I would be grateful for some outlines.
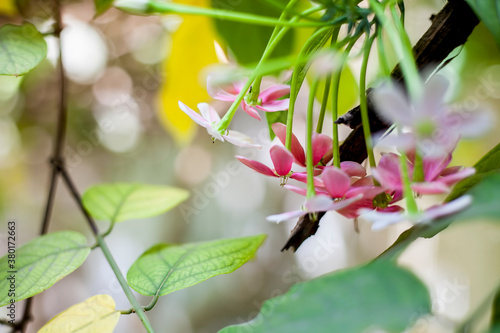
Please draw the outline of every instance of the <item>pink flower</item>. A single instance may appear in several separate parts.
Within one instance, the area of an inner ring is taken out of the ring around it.
[[[242,156],[235,156],[240,162],[252,169],[264,175],[268,176],[281,178],[281,185],[285,184],[288,178],[297,179],[295,180],[304,181],[305,177],[302,173],[292,173],[291,170],[293,162],[293,156],[288,150],[283,147],[278,145],[274,145],[270,150],[271,159],[273,163],[274,169],[272,169],[260,162],[252,160]]]
[[[373,222],[372,230],[379,230],[393,224],[408,220],[414,224],[428,223],[434,220],[457,213],[469,206],[472,202],[472,198],[469,194],[447,203],[434,206],[422,212],[416,214],[410,215],[399,212],[383,212],[372,210],[361,209],[360,211],[361,217]]]
[[[473,112],[466,110],[460,110],[454,113],[445,105],[444,98],[449,86],[449,80],[441,75],[434,75],[423,88],[423,94],[421,100],[414,103],[409,101],[403,89],[396,85],[384,85],[374,90],[372,99],[381,117],[391,123],[396,123],[400,126],[405,126],[411,128],[416,140],[419,150],[427,156],[441,156],[452,150],[460,137],[476,137],[483,134],[491,125],[491,116],[484,112]]]
[[[445,156],[432,158],[428,157],[423,157],[423,162],[424,182],[415,182],[411,184],[412,189],[419,194],[437,194],[450,192],[452,186],[461,180],[470,176],[475,173],[475,168],[447,167],[451,160],[451,153]],[[388,190],[401,192],[403,189],[400,166],[400,159],[398,155],[391,153],[383,155],[379,162],[377,167],[372,171],[374,177]],[[408,169],[411,178],[414,171],[414,164],[407,160]]]
[[[289,106],[289,99],[278,99],[290,93],[290,88],[288,85],[278,84],[260,92],[257,103],[255,105],[247,103],[245,99],[241,102],[241,106],[245,112],[246,112],[252,117],[261,120],[261,118],[258,113],[258,110],[269,112],[287,110]],[[207,78],[207,89],[210,96],[215,99],[225,101],[232,102],[236,100],[243,87],[243,83],[239,82],[223,88],[220,86],[213,83],[210,77]]]
[[[235,145],[243,147],[250,147],[261,148],[263,146],[253,143],[249,137],[239,132],[228,130],[226,134],[222,134],[217,131],[217,125],[220,120],[219,114],[207,103],[201,103],[197,105],[201,113],[201,115],[193,110],[179,100],[179,108],[183,111],[194,121],[201,126],[207,129],[207,132],[215,139],[222,141],[228,140],[227,141]]]
[[[322,159],[326,153],[332,149],[333,144],[331,138],[326,135],[322,134],[314,134],[312,143],[313,151],[313,165],[316,166]],[[291,152],[294,157],[296,163],[304,168],[306,165],[306,155],[304,149],[297,138],[294,134],[292,134],[291,147]],[[285,145],[286,139],[286,133],[287,129],[285,125],[279,122],[272,125],[272,129],[283,145]]]

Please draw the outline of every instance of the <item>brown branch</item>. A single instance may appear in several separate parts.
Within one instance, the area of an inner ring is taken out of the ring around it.
[[[429,74],[430,70],[434,68],[444,61],[455,48],[464,44],[479,21],[477,17],[464,0],[449,0],[439,13],[431,17],[432,24],[413,48],[417,65],[422,75]],[[366,159],[367,155],[363,131],[361,124],[361,113],[358,105],[336,121],[337,124],[344,124],[354,129],[340,147],[340,161],[353,161],[361,163]],[[308,214],[300,218],[290,237],[282,251],[292,248],[296,250],[307,238],[315,234],[319,224],[319,220],[311,221]],[[367,92],[367,98],[371,132],[375,133],[389,128],[390,124],[385,123],[378,117],[370,98],[372,91],[371,87]],[[394,80],[403,84],[403,76],[398,64],[393,70],[391,75]]]

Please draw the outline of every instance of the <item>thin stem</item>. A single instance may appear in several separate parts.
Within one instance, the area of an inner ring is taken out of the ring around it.
[[[147,332],[155,332],[151,325],[141,306],[134,296],[132,291],[128,285],[125,278],[121,272],[104,239],[99,233],[98,227],[93,219],[84,208],[81,197],[72,180],[66,170],[64,165],[58,165],[61,175],[71,194],[87,221],[104,255],[117,278],[132,307],[142,322],[143,326],[146,328]]]
[[[307,198],[315,197],[314,176],[313,153],[312,139],[313,133],[313,112],[315,96],[319,80],[314,78],[310,89],[308,102],[307,113],[306,148],[306,158],[307,180]]]
[[[360,93],[360,106],[362,122],[363,131],[365,139],[365,143],[368,155],[369,163],[371,168],[376,167],[376,164],[373,149],[373,144],[371,134],[368,112],[366,92],[366,78],[367,66],[371,49],[376,36],[370,37],[368,35],[364,47],[364,51],[360,75],[360,85],[359,89]]]
[[[149,1],[147,5],[147,13],[172,14],[179,14],[200,15],[220,19],[228,20],[245,23],[276,27],[276,26],[283,27],[313,27],[324,26],[327,22],[308,22],[310,23],[303,22],[281,21],[277,19],[269,17],[244,13],[221,9],[206,8],[181,4],[170,2],[163,2]]]
[[[390,69],[388,63],[382,33],[382,29],[378,27],[377,32],[377,48],[380,67],[382,69],[382,73],[384,77],[389,77],[390,75]]]
[[[407,162],[407,157],[405,153],[401,152],[399,157],[401,169],[401,179],[403,186],[403,194],[405,198],[408,214],[410,215],[418,213],[418,208],[411,188],[411,184]],[[402,131],[398,128],[398,135]]]

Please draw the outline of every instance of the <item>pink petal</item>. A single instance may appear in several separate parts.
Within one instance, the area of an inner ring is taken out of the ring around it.
[[[373,205],[372,200],[368,199],[361,199],[341,209],[337,210],[338,213],[346,217],[347,218],[355,218],[359,217],[359,215],[358,211],[363,208],[368,209],[373,209]]]
[[[211,126],[211,124],[204,118],[199,114],[180,101],[178,101],[178,104],[181,110],[186,113],[189,117],[199,125],[206,128]]]
[[[424,158],[423,163],[424,175],[424,179],[429,182],[435,180],[441,173],[451,161],[451,154],[446,155],[439,158]]]
[[[279,222],[299,217],[304,215],[308,212],[306,212],[302,210],[295,210],[297,211],[292,211],[283,213],[281,214],[271,215],[267,217],[266,218],[267,221],[279,223]]]
[[[399,157],[393,153],[389,153],[383,155],[379,162],[378,166],[371,171],[373,175],[382,185],[388,189],[393,190],[402,189],[400,166],[399,165]]]
[[[493,118],[492,114],[484,111],[470,112],[465,111],[461,111],[460,113],[463,119],[463,120],[458,127],[457,130],[462,137],[468,138],[472,138],[477,137],[482,135],[493,127],[495,122]]]
[[[442,110],[444,103],[444,98],[445,94],[449,87],[449,81],[444,75],[437,74],[430,78],[424,87],[423,97],[421,102],[418,108],[420,115],[425,117],[430,116],[435,116],[437,110]]]
[[[246,135],[236,131],[229,130],[227,135],[223,135],[222,137],[226,140],[232,144],[237,146],[261,149],[263,147],[260,145],[255,143],[247,136]]]
[[[366,176],[366,169],[360,164],[356,162],[349,161],[345,161],[340,163],[340,169],[344,172],[351,177],[362,177]]]
[[[351,186],[352,187],[358,187],[369,186],[373,186],[373,177],[371,176],[365,176],[355,181]]]
[[[411,189],[420,194],[436,194],[449,193],[450,191],[450,187],[445,184],[438,181],[434,181],[436,182],[427,182],[415,183],[411,184]]]
[[[327,190],[333,198],[342,198],[346,193],[350,187],[350,178],[343,172],[339,169],[333,166],[324,169],[321,178]]]
[[[229,86],[223,87],[219,84],[216,84],[213,79],[210,75],[207,79],[207,90],[209,95],[213,98],[218,100],[227,101],[234,101],[236,98],[239,92],[239,90],[235,90],[233,86]]]
[[[472,176],[476,172],[475,168],[469,167],[471,168],[466,168],[458,172],[453,173],[439,178],[438,181],[443,183],[449,186],[451,186],[465,178]]]
[[[245,102],[243,101],[241,104],[242,107],[244,111],[252,117],[260,121],[261,119],[261,118],[258,113],[258,111],[254,109],[254,108],[250,106]]]
[[[267,176],[277,177],[275,174],[270,168],[263,164],[257,161],[251,160],[242,156],[235,156],[240,162],[252,169],[258,172]]]
[[[452,166],[454,167],[449,167],[443,170],[440,174],[440,176],[445,176],[459,172],[463,167],[461,166]]]
[[[282,99],[284,100],[279,100],[267,102],[260,105],[256,105],[255,107],[263,111],[268,112],[272,112],[288,110],[289,106],[289,99]]]
[[[333,143],[331,138],[326,135],[322,134],[315,134],[312,141],[313,153],[313,165],[317,165],[328,151],[332,149],[332,147]]]
[[[286,85],[278,84],[266,89],[259,94],[259,98],[260,98],[263,104],[276,100],[290,93],[290,86]]]
[[[281,176],[285,176],[289,174],[291,170],[294,158],[292,154],[288,150],[283,147],[278,145],[274,145],[270,150],[271,158],[277,174]]]
[[[372,96],[372,100],[380,116],[385,120],[391,123],[398,123],[402,125],[412,125],[414,119],[412,106],[410,105],[404,92],[399,86],[392,86],[384,85],[373,90]]]
[[[384,190],[383,188],[379,186],[375,187],[376,186],[367,186],[365,187],[351,187],[347,192],[345,195],[345,198],[349,198],[354,197],[361,194],[363,198],[364,199],[368,199],[373,200],[374,197],[379,194],[385,191]]]
[[[360,194],[359,196],[334,202],[330,198],[328,203],[325,199],[329,197],[319,195],[309,199],[309,204],[306,200],[306,207],[314,208],[314,211],[338,211],[342,210],[351,205],[352,205],[362,199]]]
[[[290,185],[289,186],[288,184],[283,186],[284,188],[289,190],[300,195],[305,196],[307,195],[307,189],[301,188],[296,186]]]
[[[292,132],[291,152],[295,159],[295,162],[301,166],[305,167],[305,155],[304,150],[296,136]],[[287,131],[286,125],[278,122],[272,125],[272,129],[284,146],[286,142],[286,129]]]
[[[307,183],[307,173],[305,172],[294,172],[289,178],[305,183]],[[316,177],[314,177],[314,186],[320,187],[324,187],[324,185],[323,181],[322,181]]]
[[[473,201],[472,196],[468,195],[464,195],[464,196],[447,203],[429,208],[428,210],[423,213],[422,222],[426,222],[442,217],[454,214],[468,207]]]

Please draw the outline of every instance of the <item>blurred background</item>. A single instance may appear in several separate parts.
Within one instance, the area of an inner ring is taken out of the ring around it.
[[[361,220],[359,234],[354,231],[353,222],[331,212],[324,217],[317,235],[307,240],[296,253],[280,251],[296,221],[290,221],[277,225],[266,222],[265,216],[295,209],[302,204],[303,198],[280,188],[278,180],[266,178],[239,164],[233,155],[242,155],[266,163],[270,162],[267,150],[271,144],[265,121],[259,122],[242,112],[238,112],[230,128],[247,133],[265,148],[259,151],[218,142],[213,144],[204,129],[198,127],[178,110],[177,101],[181,100],[194,109],[197,103],[209,100],[204,84],[203,69],[218,62],[214,48],[214,39],[227,51],[225,38],[221,38],[213,21],[205,18],[172,15],[143,17],[127,15],[113,8],[96,19],[92,0],[64,1],[63,19],[65,26],[62,36],[65,69],[69,82],[69,115],[65,156],[69,170],[81,192],[94,184],[114,182],[139,182],[182,187],[192,192],[189,200],[172,211],[155,218],[119,223],[106,241],[124,274],[141,253],[157,242],[184,243],[267,233],[268,238],[255,259],[230,275],[219,276],[192,287],[164,296],[148,315],[158,332],[181,333],[202,333],[215,332],[225,326],[250,320],[257,314],[263,301],[287,291],[292,284],[332,271],[366,263],[387,248],[408,225],[397,225],[382,231],[372,232],[369,224]],[[49,161],[55,132],[58,97],[56,64],[58,51],[58,41],[51,36],[51,0],[24,2],[23,14],[43,32],[47,33],[48,58],[25,77],[0,77],[0,256],[6,252],[7,220],[17,220],[18,247],[39,234],[49,184],[50,170]],[[419,239],[400,257],[400,262],[424,280],[432,295],[436,317],[420,319],[411,332],[450,332],[454,324],[464,319],[493,291],[500,275],[500,228],[485,220],[469,224],[454,225],[430,240]],[[500,107],[500,53],[485,27],[480,24],[464,47],[454,51],[455,58],[443,71],[454,83],[447,99],[460,107],[491,109],[494,114]],[[35,317],[28,332],[34,332],[59,312],[95,294],[109,294],[116,300],[118,310],[131,308],[101,251],[97,248],[78,270],[35,298],[33,311]],[[86,234],[90,244],[95,243],[87,225],[63,184],[59,183],[49,231],[74,230]],[[445,4],[442,0],[407,1],[407,29],[414,44],[430,25],[429,17]],[[498,132],[493,130],[480,140],[460,142],[452,164],[470,166],[499,142]],[[360,60],[355,58],[343,78],[344,86],[341,92],[342,113],[357,105],[357,82]],[[308,88],[306,83],[299,96],[294,132],[303,141],[305,109]],[[0,24],[22,22],[22,17],[9,0],[0,2]],[[141,324],[135,315],[121,316],[116,332],[142,332]],[[215,0],[214,7],[237,10],[247,5],[264,6],[267,1]],[[295,53],[311,31],[301,29],[288,37],[293,48],[282,52]],[[369,75],[372,81],[378,78],[378,60],[374,51],[370,60]],[[436,203],[444,197],[425,198],[424,206]],[[191,0],[180,2],[206,6],[208,0]],[[257,38],[265,46],[269,29]],[[138,296],[142,304],[149,304],[149,298]],[[341,128],[342,137],[348,136],[348,128]],[[100,221],[99,226],[104,231],[108,223]],[[251,63],[250,56],[238,61]],[[271,80],[283,80],[284,74]]]

